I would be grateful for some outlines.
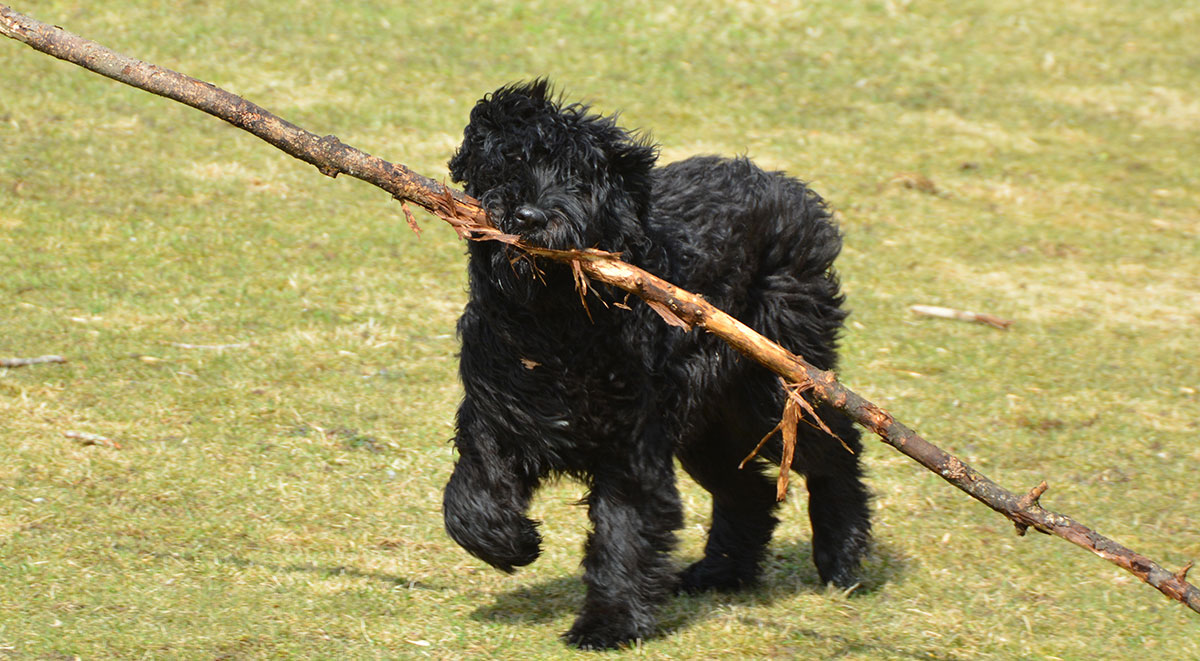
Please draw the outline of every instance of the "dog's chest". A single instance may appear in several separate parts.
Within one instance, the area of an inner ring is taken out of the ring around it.
[[[650,403],[647,376],[621,328],[602,323],[608,319],[572,319],[564,325],[562,317],[531,316],[523,318],[469,308],[460,324],[463,347],[463,384],[488,399],[502,400],[495,422],[505,427],[504,442],[551,457],[551,464],[558,470],[577,470],[573,463],[597,452],[609,452],[623,444]]]

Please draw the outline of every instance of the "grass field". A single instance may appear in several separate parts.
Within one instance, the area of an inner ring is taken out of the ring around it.
[[[12,7],[140,58],[222,85],[305,127],[441,179],[473,101],[506,81],[549,74],[568,92],[653,133],[667,161],[702,152],[743,154],[806,179],[835,205],[847,237],[840,268],[853,312],[844,340],[843,381],[1016,492],[1048,479],[1044,502],[1174,569],[1200,555],[1200,41],[1200,4],[1181,2],[904,1],[483,3],[31,0]],[[541,561],[511,578],[484,567],[442,533],[439,492],[452,467],[452,419],[457,400],[455,320],[464,298],[464,248],[451,230],[426,216],[418,239],[385,193],[349,179],[333,180],[219,121],[4,40],[0,42],[0,357],[63,354],[70,362],[0,370],[0,659],[591,658],[558,642],[582,596],[577,567],[587,522],[571,482],[545,490],[534,506],[547,540]],[[794,489],[760,589],[746,594],[681,597],[664,606],[660,637],[604,658],[1043,659],[1200,659],[1200,617],[1102,560],[1055,538],[1013,535],[1012,525],[883,445],[871,443],[866,461],[877,498],[876,546],[861,589],[847,596],[821,588],[810,561],[804,497]],[[1014,319],[1012,330],[912,317],[909,304],[949,305]],[[683,480],[688,516],[679,563],[699,556],[708,505],[702,490]],[[102,434],[121,446],[83,445],[66,431]]]

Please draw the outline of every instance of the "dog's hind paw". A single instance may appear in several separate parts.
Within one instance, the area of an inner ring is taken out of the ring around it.
[[[719,559],[705,558],[687,567],[680,575],[676,593],[693,594],[709,591],[732,592],[750,588],[757,584],[757,565],[740,566],[730,559]]]

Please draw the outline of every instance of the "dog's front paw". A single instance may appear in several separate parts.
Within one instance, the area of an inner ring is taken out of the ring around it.
[[[510,574],[518,567],[529,565],[539,557],[541,538],[536,529],[536,522],[520,516],[486,519],[462,519],[448,515],[445,520],[447,530],[451,537],[468,552],[500,570]]]
[[[631,645],[644,638],[643,632],[630,623],[619,621],[623,618],[607,621],[591,618],[585,615],[576,620],[575,625],[561,637],[569,644],[582,650],[604,650],[615,649]]]
[[[456,471],[445,489],[443,504],[443,512],[445,527],[449,535],[468,552],[495,567],[509,573],[536,560],[540,553],[541,538],[537,530],[537,523],[524,516],[520,504],[490,495],[474,487]]]
[[[638,608],[629,609],[630,604],[610,604],[598,607],[594,604],[580,613],[573,625],[562,637],[568,644],[584,650],[606,650],[629,646],[649,638],[654,632],[655,622],[652,616]]]
[[[536,529],[538,522],[523,517],[516,527],[518,532],[507,539],[507,543],[501,547],[494,544],[488,557],[479,556],[491,565],[508,573],[514,572],[516,567],[522,567],[533,563],[540,555],[541,536]]]

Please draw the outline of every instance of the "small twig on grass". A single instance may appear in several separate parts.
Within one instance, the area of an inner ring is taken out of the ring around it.
[[[0,358],[0,368],[16,368],[40,364],[53,363],[64,363],[68,360],[62,356],[54,355],[44,355],[44,356],[25,358]]]
[[[63,431],[64,437],[78,441],[85,446],[97,445],[117,449],[121,449],[121,445],[116,441],[100,435],[85,432],[71,431]]]
[[[192,344],[173,342],[167,342],[168,345],[177,348],[193,350],[210,350],[221,351],[229,349],[239,349],[251,347],[253,343],[214,344],[216,345],[200,344]]]
[[[568,264],[575,261],[583,275],[639,296],[668,322],[686,329],[702,328],[798,387],[810,388],[817,397],[881,437],[883,441],[1014,522],[1063,538],[1121,567],[1200,614],[1200,590],[1185,581],[1186,572],[1174,573],[1065,516],[1044,509],[1032,501],[1022,508],[1022,499],[903,425],[889,413],[841,384],[831,372],[820,370],[698,296],[619,259],[617,255],[596,250],[555,251],[526,245],[517,237],[500,232],[487,218],[487,213],[476,200],[408,170],[341,143],[335,136],[319,137],[277,117],[258,106],[207,83],[127,57],[55,27],[27,18],[0,4],[0,34],[14,38],[38,50],[141,89],[193,106],[254,134],[331,177],[343,172],[382,188],[401,201],[412,201],[450,224],[462,238],[499,241],[515,246],[525,254]]]
[[[924,316],[974,322],[989,325],[1006,331],[1012,325],[1012,321],[988,314],[978,313],[937,306],[921,305],[913,305],[909,307],[913,313]]]

